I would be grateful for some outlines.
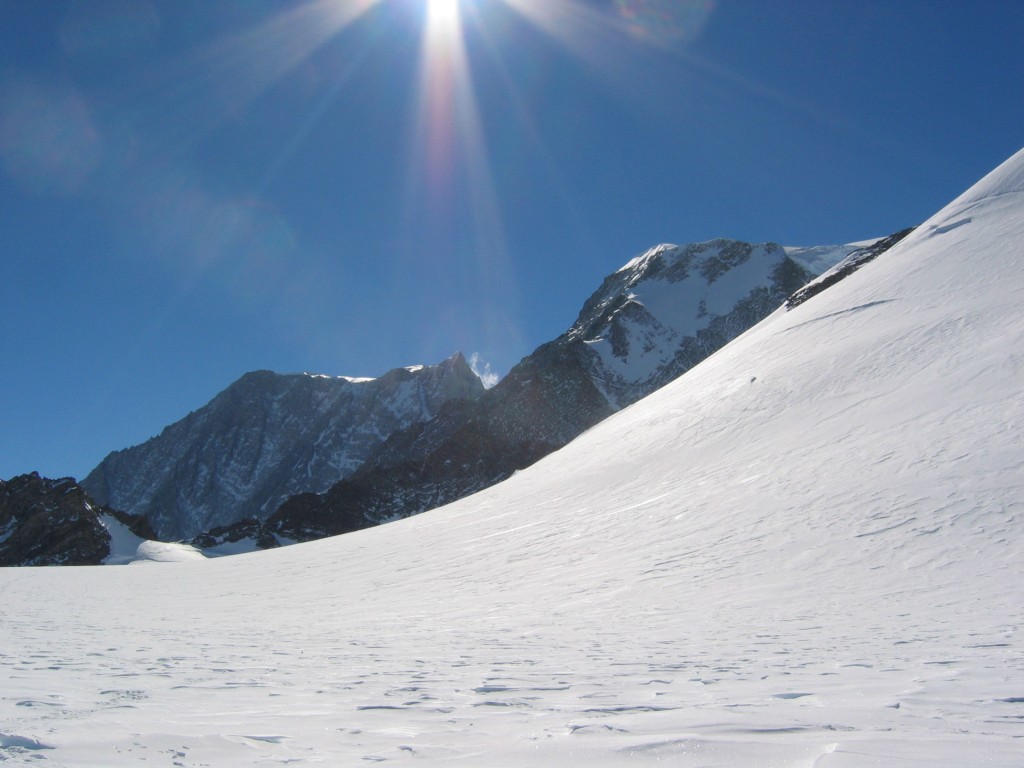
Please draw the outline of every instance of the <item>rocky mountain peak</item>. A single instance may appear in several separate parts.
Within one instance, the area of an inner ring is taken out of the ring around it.
[[[142,445],[109,454],[82,483],[100,502],[147,516],[163,539],[189,538],[208,530],[246,518],[265,519],[288,497],[298,493],[323,491],[359,467],[377,446],[398,430],[432,419],[448,401],[478,398],[485,389],[460,353],[437,365],[397,368],[374,379],[255,371],[244,375],[208,403]]]
[[[661,244],[634,259],[608,277],[584,305],[577,320],[567,334],[566,340],[585,344],[587,365],[594,381],[614,408],[623,407],[673,379],[775,309],[791,294],[814,276],[808,269],[787,256],[785,249],[774,243],[753,244],[737,240],[717,239],[680,246]]]

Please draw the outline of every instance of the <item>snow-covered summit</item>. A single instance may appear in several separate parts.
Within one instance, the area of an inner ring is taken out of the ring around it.
[[[678,245],[666,243],[662,243],[651,248],[633,258],[617,270],[617,273],[642,271],[645,265],[662,254],[678,248]]]
[[[777,308],[786,298],[817,274],[790,256],[785,249],[774,243],[753,244],[734,240],[720,239],[680,246],[662,244],[645,252],[608,277],[584,306],[567,339],[586,343],[590,374],[611,405],[617,408],[627,405],[675,378]],[[845,255],[831,249],[828,255],[816,253],[818,263]]]

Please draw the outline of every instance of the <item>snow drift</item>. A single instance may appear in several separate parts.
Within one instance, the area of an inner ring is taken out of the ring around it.
[[[355,764],[415,760],[477,766],[567,765],[784,766],[1018,766],[1024,737],[1024,642],[1022,638],[1024,471],[1024,158],[1022,151],[869,265],[791,311],[780,310],[687,374],[499,486],[425,515],[335,539],[221,560],[123,569],[1,570],[0,758],[64,766],[127,765],[146,759],[181,765]]]

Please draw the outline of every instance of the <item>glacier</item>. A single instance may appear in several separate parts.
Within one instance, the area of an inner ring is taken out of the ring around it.
[[[74,768],[160,763],[183,766],[346,765],[413,761],[473,766],[622,766],[664,763],[685,768],[804,766],[811,768],[1020,766],[1024,740],[1024,437],[1024,150],[933,216],[882,256],[795,308],[779,310],[675,381],[600,423],[565,447],[496,486],[426,514],[344,536],[231,558],[110,568],[0,569],[0,762]]]

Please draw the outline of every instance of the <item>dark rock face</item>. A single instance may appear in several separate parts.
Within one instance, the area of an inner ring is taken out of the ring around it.
[[[687,246],[658,246],[609,276],[585,304],[577,320],[567,332],[522,360],[498,385],[473,402],[452,403],[433,420],[396,433],[381,445],[361,468],[326,492],[288,499],[265,525],[279,538],[304,541],[347,532],[432,509],[493,485],[564,445],[596,423],[674,379],[778,308],[790,294],[806,283],[813,275],[786,256],[781,246],[720,240]]]
[[[105,514],[126,525],[134,533],[143,538],[156,538],[145,520],[97,505],[72,478],[53,480],[40,477],[36,472],[0,482],[0,566],[81,565],[97,565],[110,555],[110,534],[100,518]]]
[[[192,546],[202,550],[208,550],[216,547],[248,540],[253,542],[258,549],[271,549],[280,546],[279,542],[260,520],[253,518],[248,518],[234,523],[228,526],[217,527],[195,537],[188,542]]]
[[[322,494],[308,494],[288,500],[267,522],[268,528],[281,538],[304,541],[356,530],[431,509],[490,486],[537,461],[614,411],[588,378],[576,345],[548,344],[520,363],[504,380],[477,401],[455,406],[433,421],[393,436],[359,471]]]
[[[373,506],[372,494],[373,488],[365,484],[351,486],[350,482],[344,480],[323,494],[306,493],[289,498],[266,523],[267,530],[284,541],[303,542],[371,527],[375,524],[364,514],[364,510]]]
[[[161,539],[184,539],[249,518],[264,520],[288,497],[306,491],[323,491],[358,468],[388,435],[434,418],[447,402],[473,399],[483,394],[483,386],[460,353],[438,365],[396,369],[377,379],[351,379],[301,374],[285,375],[262,371],[246,374],[207,404],[141,445],[110,454],[82,483],[98,501],[148,517]]]

